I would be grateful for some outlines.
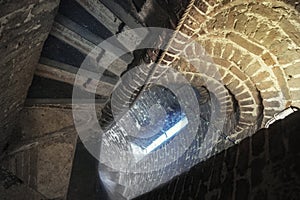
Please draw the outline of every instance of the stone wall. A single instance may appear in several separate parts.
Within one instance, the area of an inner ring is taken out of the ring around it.
[[[36,104],[28,106],[27,104],[20,113],[22,120],[20,124],[21,132],[20,141],[16,144],[10,146],[7,151],[7,155],[2,160],[1,165],[4,167],[21,180],[23,184],[36,191],[45,197],[44,199],[53,199],[57,198],[61,199],[65,199],[67,193],[77,138],[77,133],[74,126],[73,121],[71,105],[43,104],[42,105]],[[9,190],[4,193],[9,195]]]
[[[38,61],[43,44],[51,28],[53,19],[55,15],[59,0],[31,0],[27,1],[19,0],[15,1],[1,0],[0,3],[0,54],[1,58],[0,65],[1,70],[0,91],[1,95],[0,100],[1,109],[0,114],[0,154],[7,145],[8,140],[18,119],[18,114],[21,109],[27,94],[27,91],[31,83],[36,65]]]
[[[5,169],[1,167],[0,170],[0,189],[1,199],[4,200],[21,200],[25,199],[36,200],[41,200],[46,198],[40,194],[27,186],[26,184],[22,183],[22,181],[12,174]]]
[[[218,129],[222,134],[215,140],[210,143],[217,144],[214,152],[219,152],[227,148],[234,143],[238,143],[248,136],[253,134],[275,115],[290,105],[300,106],[300,75],[299,70],[300,48],[299,37],[300,31],[299,27],[300,21],[299,9],[294,2],[273,1],[229,0],[212,1],[204,0],[191,0],[187,9],[177,28],[178,34],[170,41],[169,51],[164,53],[160,62],[179,70],[195,88],[206,87],[212,95],[216,96],[220,104],[220,118],[216,118],[211,121],[212,126],[217,123],[225,121],[224,129]],[[137,76],[139,72],[132,78],[138,81],[127,87],[136,88],[131,90],[126,90],[125,84],[120,86],[120,90],[115,91],[115,97],[123,103],[113,103],[118,110],[122,110],[125,104],[123,100],[134,96],[134,90],[142,87],[144,76],[139,80]],[[147,69],[139,73],[148,75],[152,66],[148,65]],[[160,77],[159,69],[152,78]],[[185,58],[193,58],[191,63]],[[107,111],[107,118],[112,115]],[[123,95],[125,90],[130,92]],[[162,177],[153,175],[158,179]],[[141,84],[136,87],[136,83]],[[108,121],[103,120],[103,124]],[[145,182],[150,182],[148,178]],[[182,199],[186,199],[185,195]]]
[[[214,156],[190,169],[189,171],[175,178],[166,184],[136,199],[143,200],[171,200],[175,199],[179,200],[218,199],[226,200],[233,199],[253,200],[266,199],[278,200],[293,199],[298,199],[300,194],[300,150],[298,144],[300,127],[298,121],[300,118],[300,113],[298,112],[285,119],[277,122],[268,129],[263,129],[259,131],[251,137],[248,137],[238,144]]]

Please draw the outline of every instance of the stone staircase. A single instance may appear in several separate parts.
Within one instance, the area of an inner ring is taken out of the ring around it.
[[[142,28],[146,26],[147,20],[138,20],[129,4],[120,1],[92,0],[85,1],[81,0],[61,0],[59,8],[49,35],[44,45],[31,87],[30,87],[25,105],[20,117],[22,120],[18,126],[19,133],[16,137],[16,143],[9,146],[6,154],[1,156],[3,166],[18,178],[22,184],[1,191],[5,195],[4,199],[66,199],[74,153],[76,146],[77,134],[73,123],[72,110],[72,94],[73,86],[81,89],[84,94],[94,93],[89,89],[96,86],[96,107],[100,114],[109,99],[114,87],[120,79],[121,74],[125,72],[131,63],[139,63],[139,60],[143,59],[144,53],[136,53],[131,50],[137,48],[144,41],[140,39],[146,37],[137,33],[129,37],[117,37],[112,41],[111,48],[121,49],[125,54],[118,59],[107,49],[97,49],[97,54],[90,54],[93,49],[97,48],[97,45],[113,35],[135,28]],[[88,68],[85,72],[89,76],[79,76],[79,84],[74,84],[75,79],[81,65],[87,55],[95,57],[98,61],[102,59],[115,60],[108,68],[96,65]],[[90,80],[94,73],[102,73],[101,81]],[[163,9],[156,2],[156,8]],[[148,25],[156,25],[150,21]]]

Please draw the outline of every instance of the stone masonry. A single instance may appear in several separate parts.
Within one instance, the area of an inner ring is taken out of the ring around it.
[[[236,101],[239,112],[239,118],[230,136],[234,140],[238,141],[247,136],[249,127],[254,127],[253,133],[267,122],[274,115],[290,105],[300,107],[300,40],[298,36],[300,32],[300,16],[295,2],[271,1],[243,1],[239,0],[225,1],[214,1],[192,0],[177,28],[178,33],[170,42],[169,52],[165,52],[160,62],[174,67],[186,75],[189,81],[195,86],[215,87],[213,92],[219,99],[220,103],[224,105],[223,113],[231,113],[230,98],[224,96],[226,92]],[[214,80],[224,85],[226,89],[222,90],[220,86],[210,84]],[[193,62],[186,61],[185,57],[193,58]],[[202,59],[206,56],[211,59]]]
[[[21,180],[24,185],[44,196],[44,199],[64,199],[66,198],[77,139],[77,133],[75,129],[72,114],[71,105],[66,105],[45,104],[43,105],[26,105],[23,109],[20,114],[23,120],[21,121],[20,126],[21,130],[20,141],[16,144],[12,145],[8,148],[7,153],[0,164]],[[26,199],[34,199],[33,197],[29,197]],[[9,190],[5,192],[9,195]]]
[[[249,200],[269,199],[276,200],[299,199],[300,191],[300,177],[299,148],[298,146],[300,126],[299,127],[300,113],[298,112],[283,120],[277,122],[268,129],[263,129],[254,134],[252,137],[248,137],[238,144],[231,147],[191,168],[188,172],[184,173],[158,188],[136,199],[137,200],[180,200],[217,199],[228,200],[226,199]]]
[[[18,118],[18,114],[21,109],[27,94],[27,91],[31,83],[36,65],[38,61],[43,44],[49,33],[60,0],[32,0],[26,1],[20,0],[14,1],[0,0],[0,53],[1,59],[0,64],[1,70],[0,91],[1,95],[0,100],[1,109],[0,116],[0,154],[7,145],[8,140],[12,133]]]

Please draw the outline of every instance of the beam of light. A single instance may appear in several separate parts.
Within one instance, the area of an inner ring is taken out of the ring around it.
[[[182,118],[180,121],[179,121],[172,127],[168,130],[166,131],[167,139],[170,139],[172,137],[185,127],[188,123],[188,121],[187,117]]]
[[[166,133],[162,135],[156,139],[147,147],[142,151],[146,154],[147,154],[151,152],[164,143],[170,139],[174,136],[180,131],[188,124],[188,120],[186,116],[185,116],[173,126],[165,132]]]

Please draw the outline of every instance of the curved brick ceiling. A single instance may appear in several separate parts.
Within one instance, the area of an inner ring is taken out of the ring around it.
[[[194,86],[209,85],[215,84],[214,93],[226,107],[225,113],[229,114],[234,112],[233,106],[237,106],[240,112],[237,124],[231,134],[232,139],[240,139],[249,134],[249,127],[256,128],[252,132],[261,127],[278,112],[291,105],[300,107],[300,15],[292,6],[279,1],[246,1],[242,0],[230,1],[204,1],[192,0],[177,29],[178,33],[171,41],[169,48],[174,53],[166,52],[160,61],[175,68],[184,74]],[[186,39],[191,39],[201,45],[213,61],[201,61],[202,50],[186,43]],[[201,72],[197,71],[194,66],[179,55],[183,53],[183,55],[199,57],[198,61],[202,66]],[[226,97],[222,98],[226,92],[220,88],[224,85],[231,98]],[[233,101],[238,101],[235,105]]]
[[[229,116],[233,116],[238,112],[239,118],[228,118],[228,123],[232,124],[229,131],[233,140],[241,139],[249,133],[249,128],[257,129],[263,126],[274,114],[279,112],[289,105],[300,106],[300,63],[299,14],[292,6],[281,1],[270,0],[263,2],[259,1],[225,0],[192,0],[178,27],[179,38],[172,38],[169,49],[187,56],[194,56],[194,61],[189,63],[183,58],[179,58],[177,54],[164,53],[160,61],[180,70],[192,84],[196,88],[209,85],[208,88],[226,109],[220,111]],[[192,39],[203,47],[212,60],[201,60],[203,51],[195,46],[180,43],[180,38]],[[139,184],[134,184],[141,189],[150,180],[144,179],[145,175],[137,176]],[[157,173],[150,174],[155,180],[168,172],[163,170]],[[69,43],[78,48],[77,40],[73,41],[74,38],[67,38]],[[198,63],[203,67],[198,72],[193,65]],[[218,150],[223,150],[224,146],[217,146]],[[89,43],[82,42],[84,47]],[[106,117],[110,117],[108,112]],[[86,51],[85,47],[81,50]],[[252,134],[254,130],[250,129]]]

